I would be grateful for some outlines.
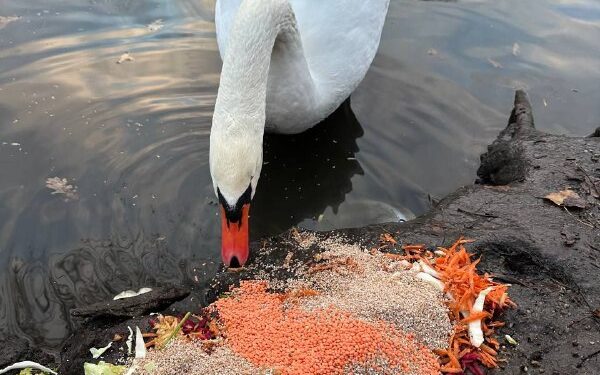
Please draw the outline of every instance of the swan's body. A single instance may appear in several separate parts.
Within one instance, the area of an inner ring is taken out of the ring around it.
[[[217,0],[215,17],[218,43],[223,62],[221,77],[213,118],[210,143],[210,165],[213,183],[223,209],[223,259],[228,266],[233,256],[242,265],[247,259],[247,242],[247,230],[239,239],[225,239],[233,224],[239,231],[244,225],[243,217],[256,188],[262,164],[262,139],[265,130],[283,133],[299,133],[311,127],[332,113],[351,93],[364,77],[376,53],[388,5],[389,0],[325,0],[319,1],[299,0]],[[236,248],[242,245],[246,247],[245,254],[232,250],[236,255],[226,254],[226,247]]]
[[[234,20],[243,0],[217,0],[215,18],[218,44],[221,57],[225,62],[231,42],[233,50],[232,55],[238,56],[240,48],[260,46],[266,50],[270,60],[266,100],[266,129],[283,133],[299,133],[311,127],[331,114],[351,93],[364,77],[376,53],[388,6],[389,0],[326,0],[322,1],[300,0],[246,0],[244,12],[248,19],[244,22],[238,22],[238,28],[234,32]],[[280,35],[275,41],[271,35],[263,39],[259,35],[266,31],[268,23],[272,25],[268,30]],[[240,67],[250,73],[247,64]]]

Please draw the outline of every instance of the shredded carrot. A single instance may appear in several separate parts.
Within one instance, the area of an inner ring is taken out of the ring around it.
[[[447,303],[451,318],[455,325],[454,330],[449,341],[449,347],[445,350],[439,350],[435,352],[440,358],[441,371],[448,374],[462,373],[464,369],[461,365],[461,359],[467,355],[473,355],[480,363],[489,368],[497,368],[497,350],[500,346],[498,341],[494,337],[496,328],[504,326],[504,322],[490,319],[495,317],[496,313],[507,307],[513,307],[517,305],[509,298],[507,285],[494,282],[489,274],[478,274],[477,269],[480,259],[474,259],[473,254],[469,253],[464,245],[474,241],[460,238],[448,248],[438,247],[442,255],[435,257],[426,248],[423,244],[401,246],[406,255],[393,255],[394,258],[415,261],[421,260],[438,272],[440,279],[444,284],[446,293],[451,297]],[[481,319],[481,324],[486,344],[482,344],[479,349],[472,346],[469,336],[467,324]],[[492,290],[486,295],[483,311],[473,312],[473,306],[475,301],[481,292],[491,286]],[[468,311],[469,315],[465,317],[460,316],[463,311]]]
[[[497,352],[490,347],[484,344],[481,344],[480,347],[481,350],[493,356],[496,356],[497,354]]]

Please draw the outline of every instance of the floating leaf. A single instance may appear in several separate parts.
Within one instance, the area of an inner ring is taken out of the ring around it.
[[[519,44],[515,42],[512,47],[512,53],[514,56],[518,56],[520,53],[520,48]]]
[[[0,16],[0,29],[4,28],[7,25],[12,22],[19,20],[22,17],[14,16]]]
[[[66,201],[71,200],[75,200],[79,198],[77,187],[74,185],[70,184],[66,178],[55,177],[47,178],[46,183],[46,187],[53,190],[52,195],[59,194],[64,195]]]
[[[487,61],[495,68],[499,69],[503,68],[502,64],[499,62],[490,58],[488,58]]]
[[[152,32],[158,31],[159,30],[163,28],[164,24],[162,19],[160,19],[153,21],[151,24],[147,25],[147,29]]]
[[[127,52],[125,53],[123,53],[118,60],[119,61],[116,61],[117,64],[121,64],[125,62],[132,62],[136,60]]]

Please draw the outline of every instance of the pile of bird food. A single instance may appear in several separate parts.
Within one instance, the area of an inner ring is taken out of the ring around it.
[[[496,316],[503,308],[514,305],[508,297],[507,286],[493,282],[489,275],[479,275],[477,265],[465,248],[466,240],[460,240],[447,249],[441,247],[431,252],[423,245],[403,246],[404,254],[385,253],[386,246],[368,251],[339,239],[330,239],[318,243],[323,250],[316,256],[313,263],[305,266],[299,279],[290,280],[286,292],[277,292],[270,288],[270,280],[246,280],[197,315],[187,314],[183,317],[159,316],[153,323],[153,330],[145,335],[145,346],[152,348],[136,359],[129,370],[129,374],[337,374],[415,374],[463,373],[467,369],[474,375],[483,374],[482,367],[497,367],[499,342],[494,338],[494,330],[504,324]],[[391,236],[385,235],[381,243],[396,243]]]

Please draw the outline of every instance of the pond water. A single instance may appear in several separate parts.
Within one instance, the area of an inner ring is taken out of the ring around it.
[[[205,283],[218,269],[220,254],[217,211],[208,168],[208,137],[221,64],[215,40],[212,1],[63,0],[59,1],[3,0],[0,13],[0,332],[23,335],[48,348],[57,348],[70,332],[69,308],[110,298],[122,290],[171,283]],[[407,0],[391,2],[379,52],[366,78],[347,103],[321,126],[299,137],[267,137],[264,167],[252,213],[252,237],[278,233],[295,225],[315,229],[329,229],[411,218],[427,210],[431,202],[474,180],[480,154],[506,123],[515,88],[525,88],[530,94],[538,128],[555,133],[586,135],[600,124],[600,4],[593,0],[466,1],[448,2]]]

